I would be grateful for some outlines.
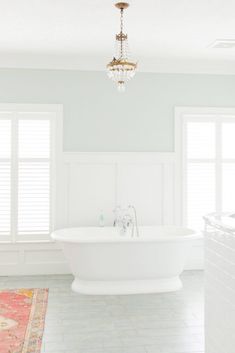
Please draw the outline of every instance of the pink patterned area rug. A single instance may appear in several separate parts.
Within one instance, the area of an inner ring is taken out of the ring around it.
[[[48,299],[48,289],[19,289],[15,290],[0,290],[0,353],[40,353],[47,305]]]

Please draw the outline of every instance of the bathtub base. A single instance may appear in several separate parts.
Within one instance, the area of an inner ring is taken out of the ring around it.
[[[75,278],[72,284],[72,290],[77,293],[91,295],[120,295],[135,294],[154,293],[158,293],[176,291],[182,288],[182,283],[179,277],[177,276],[171,278],[151,280],[141,280],[109,281],[92,281],[82,280]]]

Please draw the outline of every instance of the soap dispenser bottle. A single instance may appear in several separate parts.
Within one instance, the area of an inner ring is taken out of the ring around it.
[[[99,225],[100,227],[104,227],[105,223],[104,225],[104,217],[103,210],[101,210],[99,218]]]

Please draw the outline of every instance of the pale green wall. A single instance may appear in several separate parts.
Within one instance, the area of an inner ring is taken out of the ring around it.
[[[114,87],[112,82],[107,78],[105,72],[90,72],[43,70],[4,69],[0,71],[0,102],[5,103],[12,102],[21,103],[62,103],[64,107],[64,150],[69,151],[174,151],[174,106],[235,106],[235,76],[195,75],[171,74],[149,74],[137,73],[136,77],[128,84],[127,91],[123,94],[119,94]]]

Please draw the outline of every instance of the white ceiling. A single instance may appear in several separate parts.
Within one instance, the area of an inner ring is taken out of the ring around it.
[[[103,70],[113,53],[115,33],[119,31],[119,12],[113,5],[115,2],[111,0],[0,0],[0,67],[62,68],[67,69],[94,70]],[[140,71],[161,72],[191,72],[214,73],[235,73],[235,49],[215,49],[208,47],[217,39],[235,39],[235,0],[132,0],[125,14],[125,20],[132,56],[138,60]]]

